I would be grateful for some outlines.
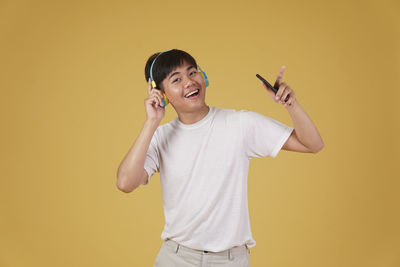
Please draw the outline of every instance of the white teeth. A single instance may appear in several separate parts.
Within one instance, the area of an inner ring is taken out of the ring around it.
[[[196,90],[186,95],[185,97],[188,97],[199,91],[200,90]]]

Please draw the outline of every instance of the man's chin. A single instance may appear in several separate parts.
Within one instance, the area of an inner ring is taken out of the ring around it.
[[[185,103],[185,104],[178,107],[174,107],[177,112],[188,112],[190,113],[202,110],[203,108],[207,107],[206,103],[203,101],[196,102],[198,101],[190,103]]]

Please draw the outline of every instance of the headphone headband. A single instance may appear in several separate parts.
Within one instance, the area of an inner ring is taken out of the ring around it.
[[[170,50],[166,50],[158,54],[156,57],[153,61],[150,68],[150,76],[152,81],[152,85],[154,89],[156,86],[152,73],[153,66],[157,58],[162,54],[169,51],[174,50],[172,49],[168,49]]]

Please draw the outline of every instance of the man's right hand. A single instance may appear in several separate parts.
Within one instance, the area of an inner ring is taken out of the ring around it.
[[[158,122],[159,124],[163,118],[165,114],[165,108],[163,105],[163,101],[162,103],[163,96],[160,90],[156,89],[152,89],[151,80],[149,77],[148,84],[148,98],[145,99],[145,106],[146,110],[147,120],[154,120]]]

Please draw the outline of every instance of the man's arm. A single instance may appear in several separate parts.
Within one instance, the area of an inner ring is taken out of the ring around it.
[[[294,125],[294,129],[292,133],[282,148],[282,149],[292,151],[307,153],[316,153],[320,151],[324,146],[323,141],[316,127],[309,116],[305,112],[297,101],[298,100],[294,100],[291,104],[286,107],[292,119]]]
[[[146,180],[148,175],[144,168],[144,164],[146,159],[147,151],[149,147],[152,137],[159,123],[158,121],[146,120],[142,129],[138,137],[122,161],[118,169],[117,174],[117,187],[122,191],[128,193],[132,191],[136,188]]]
[[[282,65],[273,88],[279,89],[276,94],[265,84],[261,82],[262,86],[266,89],[269,95],[275,103],[279,103],[286,107],[292,119],[294,126],[292,133],[282,148],[282,149],[286,150],[309,153],[318,153],[324,146],[323,141],[315,125],[297,101],[295,93],[292,88],[282,81],[283,74],[286,67]]]
[[[132,191],[145,181],[148,175],[144,167],[151,140],[157,128],[165,114],[165,110],[162,101],[163,96],[159,90],[151,88],[151,80],[149,77],[148,84],[148,91],[149,97],[145,99],[146,114],[147,118],[139,135],[134,143],[120,164],[117,171],[117,187],[122,191],[128,193]]]

